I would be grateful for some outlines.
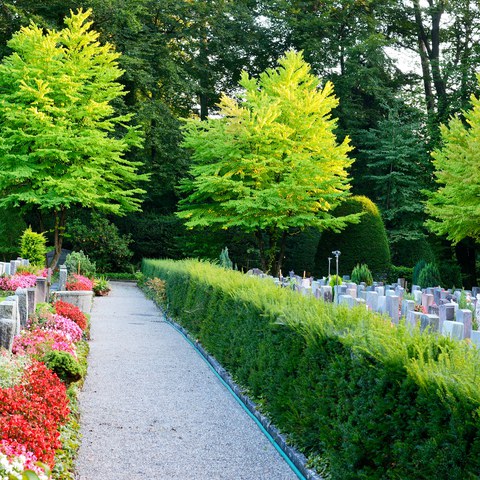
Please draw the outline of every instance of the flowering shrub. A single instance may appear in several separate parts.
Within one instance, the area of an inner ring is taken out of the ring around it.
[[[48,480],[51,478],[37,463],[37,459],[35,455],[27,450],[24,445],[22,445],[17,442],[2,440],[0,443],[0,479],[15,479],[22,480],[24,470],[35,472],[39,480]]]
[[[52,466],[54,462],[55,449],[61,446],[59,439],[59,426],[66,421],[69,411],[65,385],[41,362],[33,361],[31,365],[26,368],[20,384],[8,388],[0,389],[0,439],[21,444],[36,456],[38,460]]]
[[[30,363],[30,359],[27,357],[19,357],[13,356],[5,350],[0,355],[0,388],[6,388],[11,387],[19,383],[25,369]]]
[[[78,307],[67,302],[59,300],[54,304],[54,308],[57,313],[72,320],[84,331],[87,327],[87,318],[83,312]]]
[[[14,338],[12,351],[16,354],[21,355],[29,355],[40,360],[48,351],[53,350],[64,351],[71,354],[76,358],[75,346],[72,340],[64,332],[57,330],[44,330],[41,328],[37,327],[32,330],[23,330],[19,335]]]
[[[6,276],[0,277],[0,289],[3,290],[15,291],[18,288],[27,288],[35,286],[36,280],[36,275],[28,273],[22,273],[11,276]]]
[[[61,315],[48,313],[41,316],[34,316],[29,320],[28,325],[29,329],[39,328],[48,331],[59,331],[64,333],[71,342],[79,342],[82,338],[82,329],[71,319]]]
[[[81,275],[74,274],[69,276],[68,280],[66,284],[66,289],[70,291],[76,291],[93,290],[93,281],[88,278]]]

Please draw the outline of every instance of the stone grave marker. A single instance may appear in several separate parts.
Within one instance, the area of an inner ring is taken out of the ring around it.
[[[399,307],[400,297],[395,295],[388,295],[390,296],[386,296],[386,309],[388,314],[392,320],[393,324],[398,324],[399,320]]]
[[[447,337],[454,338],[459,340],[463,340],[464,331],[464,327],[463,323],[454,321],[444,321],[443,324],[441,334]]]
[[[378,293],[375,291],[367,291],[366,294],[366,304],[369,310],[376,311],[377,311],[378,307]]]
[[[26,288],[18,288],[15,293],[17,299],[19,315],[20,329],[25,328],[27,323],[28,317],[28,297]]]
[[[431,332],[438,332],[439,330],[439,318],[437,315],[427,314],[422,314],[421,319],[420,328],[422,332],[428,328]]]
[[[471,310],[465,309],[458,309],[456,313],[456,321],[462,323],[464,326],[464,333],[463,338],[469,338],[471,337],[472,325],[472,314]]]
[[[415,302],[412,300],[402,300],[402,304],[401,302],[402,308],[402,315],[403,317],[407,317],[407,313],[410,311],[414,310]]]

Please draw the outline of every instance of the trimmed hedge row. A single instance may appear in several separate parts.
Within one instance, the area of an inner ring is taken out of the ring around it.
[[[480,353],[465,343],[418,332],[409,332],[403,325],[393,329],[390,322],[359,307],[350,310],[279,288],[268,281],[250,277],[197,261],[143,260],[142,271],[148,277],[158,277],[165,280],[169,313],[195,336],[257,401],[281,431],[287,432],[292,442],[308,455],[320,457],[322,465],[326,462],[332,479],[474,479],[480,472]]]

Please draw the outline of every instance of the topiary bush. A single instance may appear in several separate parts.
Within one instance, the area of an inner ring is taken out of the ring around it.
[[[31,264],[42,268],[45,264],[46,258],[46,239],[43,233],[37,233],[32,231],[31,227],[28,227],[23,233],[20,240],[20,255],[21,257],[29,260]]]
[[[364,213],[358,224],[350,224],[338,234],[328,230],[322,233],[317,249],[315,259],[315,275],[319,276],[324,273],[328,257],[332,257],[332,251],[337,250],[342,251],[339,260],[340,274],[350,273],[356,265],[360,263],[368,265],[374,277],[384,277],[389,270],[391,264],[389,247],[385,228],[377,206],[369,198],[362,196],[352,196],[335,209],[333,213],[336,217],[358,213]]]
[[[421,270],[418,276],[418,284],[423,288],[440,286],[442,283],[440,276],[440,273],[438,268],[435,264],[431,263],[427,263]]]
[[[351,278],[352,282],[359,284],[362,282],[366,283],[367,287],[373,284],[373,278],[370,270],[367,265],[363,264],[357,264],[352,271]]]
[[[63,351],[52,350],[45,354],[42,360],[49,369],[56,373],[61,380],[68,385],[73,382],[80,380],[84,374],[83,370],[80,364],[70,353]]]

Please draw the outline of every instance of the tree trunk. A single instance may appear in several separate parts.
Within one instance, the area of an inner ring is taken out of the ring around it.
[[[54,255],[51,262],[48,266],[53,270],[55,269],[59,260],[61,255],[66,222],[66,209],[62,207],[59,211],[55,210],[54,213],[55,224],[54,227]]]

